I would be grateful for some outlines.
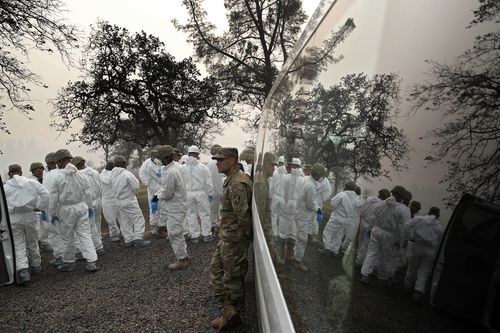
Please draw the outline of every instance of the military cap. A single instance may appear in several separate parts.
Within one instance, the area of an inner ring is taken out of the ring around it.
[[[13,165],[9,165],[8,170],[9,175],[11,173],[22,172],[22,169],[20,165],[18,164],[11,164]]]
[[[326,175],[326,168],[322,165],[320,163],[316,163],[310,167],[311,169],[311,174],[314,176],[321,177],[325,177]]]
[[[113,160],[113,161],[115,165],[125,163],[125,164],[127,163],[127,159],[124,156],[120,155],[115,155],[115,156]]]
[[[34,170],[39,168],[44,169],[44,167],[42,163],[40,162],[32,162],[30,168],[30,172],[32,172]]]
[[[157,148],[158,153],[158,157],[161,158],[168,157],[174,155],[174,150],[172,146],[168,145],[163,145]]]
[[[354,191],[356,187],[356,185],[354,181],[347,181],[344,185],[344,190],[349,191]]]
[[[150,152],[150,157],[156,158],[158,155],[157,149],[155,148],[153,148]]]
[[[391,193],[401,195],[399,196],[404,197],[406,193],[405,187],[398,185],[391,190]]]
[[[45,163],[49,164],[50,163],[56,163],[55,154],[54,152],[50,152],[52,153],[48,153],[45,158]]]
[[[221,148],[223,147],[219,146],[221,145],[215,144],[210,148],[210,154],[212,155],[216,155],[217,151]]]
[[[173,148],[174,154],[174,155],[178,156],[182,156],[183,155],[179,149],[175,148]]]
[[[234,158],[238,159],[238,148],[224,147],[217,152],[218,153],[211,158],[214,159],[219,159]]]
[[[247,161],[251,161],[255,160],[255,148],[253,147],[248,147],[244,149],[243,150],[239,156],[240,160]]]
[[[270,152],[266,152],[264,155],[264,163],[266,163],[270,164],[275,165],[277,164],[275,155],[274,154]]]
[[[311,170],[312,166],[311,164],[304,164],[303,169],[306,170]]]
[[[437,207],[431,207],[429,211],[429,215],[433,215],[437,217],[438,219],[440,216],[440,209]]]
[[[71,163],[76,166],[77,165],[81,163],[82,161],[85,162],[85,159],[83,157],[79,156],[76,156],[72,158]]]
[[[65,158],[67,158],[72,159],[73,157],[69,151],[70,150],[64,149],[60,149],[55,152],[55,158],[56,162],[58,162]]]

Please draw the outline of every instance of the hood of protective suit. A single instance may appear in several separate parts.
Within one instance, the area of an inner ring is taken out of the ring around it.
[[[121,167],[114,167],[111,171],[112,178],[113,177],[115,177],[119,175],[127,169],[125,169]]]
[[[10,183],[8,184],[16,188],[23,188],[26,184],[27,182],[31,181],[29,178],[17,175],[13,175],[15,176],[6,182]]]
[[[302,169],[298,168],[293,169],[291,170],[291,174],[297,176],[301,176],[303,173]]]
[[[64,169],[62,169],[62,172],[66,175],[73,174],[79,171],[78,170],[73,164],[69,163],[68,163]]]
[[[287,173],[286,168],[283,164],[282,166],[278,166],[276,170],[277,170],[277,173],[281,174],[285,174]]]
[[[104,169],[103,169],[101,173],[100,174],[100,179],[103,184],[110,185],[111,183],[111,175],[112,171]]]
[[[198,164],[199,162],[199,161],[196,157],[190,156],[189,156],[186,162],[187,165],[191,165],[194,166]]]
[[[399,204],[395,199],[395,198],[391,196],[392,197],[387,198],[385,201],[387,204],[393,207],[398,205]]]

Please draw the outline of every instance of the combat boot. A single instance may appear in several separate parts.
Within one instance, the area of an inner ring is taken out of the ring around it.
[[[224,310],[222,316],[215,319],[211,322],[212,327],[221,331],[241,324],[241,319],[238,311],[236,307],[232,304],[224,304]]]
[[[189,265],[189,261],[192,259],[188,256],[188,257],[181,259],[175,260],[177,261],[173,263],[167,266],[171,270],[180,270],[185,268]]]

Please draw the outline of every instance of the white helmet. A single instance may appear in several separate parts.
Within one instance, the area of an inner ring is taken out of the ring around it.
[[[193,145],[194,146],[190,146],[188,149],[188,153],[199,153],[199,149],[198,147]]]
[[[292,162],[289,164],[294,165],[295,165],[300,167],[301,165],[301,160],[298,158],[292,158]]]

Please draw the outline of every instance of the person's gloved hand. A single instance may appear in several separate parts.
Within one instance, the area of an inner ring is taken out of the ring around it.
[[[89,219],[92,219],[94,216],[94,212],[92,208],[88,208],[88,215]]]
[[[41,213],[41,220],[47,222],[47,216],[46,212],[42,210]]]
[[[56,216],[52,216],[51,218],[51,222],[54,226],[55,225],[60,222],[59,218]]]
[[[159,200],[157,196],[158,195],[154,195],[151,200],[151,202],[158,202]]]
[[[321,209],[318,209],[316,215],[316,220],[318,224],[321,224],[323,220],[323,213]]]
[[[209,203],[213,202],[214,199],[214,195],[208,195],[208,199]]]
[[[160,177],[161,177],[161,170],[158,170],[156,173],[157,176]]]
[[[151,200],[151,211],[153,215],[157,214],[158,208],[158,202],[156,201]]]

